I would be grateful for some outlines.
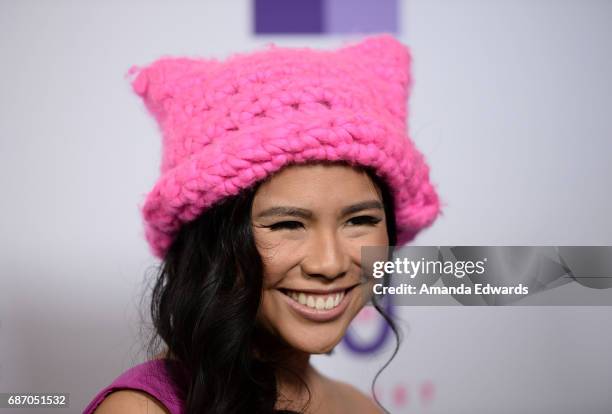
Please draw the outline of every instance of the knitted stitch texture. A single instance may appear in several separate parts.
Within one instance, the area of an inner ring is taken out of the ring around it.
[[[165,56],[144,67],[133,66],[128,73],[133,76],[132,87],[157,121],[163,137],[160,178],[140,208],[144,219],[145,236],[154,255],[162,259],[182,225],[193,220],[212,205],[264,179],[287,165],[320,160],[339,161],[370,167],[388,184],[394,196],[399,246],[411,241],[420,230],[432,224],[440,212],[438,196],[429,179],[429,169],[424,158],[407,135],[407,100],[412,86],[410,50],[390,35],[382,34],[331,51],[306,48],[288,48],[269,45],[266,49],[250,53],[235,54],[224,60]]]

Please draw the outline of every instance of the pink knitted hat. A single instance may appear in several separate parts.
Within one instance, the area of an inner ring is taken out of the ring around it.
[[[225,60],[179,57],[163,57],[142,68],[133,65],[128,74],[136,74],[132,87],[158,122],[163,136],[161,176],[141,207],[144,220],[146,238],[154,255],[162,259],[182,225],[193,220],[213,204],[267,177],[287,165],[318,160],[345,161],[353,165],[371,166],[389,186],[395,198],[398,246],[411,241],[419,231],[433,222],[439,213],[439,199],[429,179],[428,165],[407,135],[407,101],[412,82],[410,73],[411,57],[407,48],[390,35],[383,34],[331,51],[270,46],[266,50],[234,55]]]

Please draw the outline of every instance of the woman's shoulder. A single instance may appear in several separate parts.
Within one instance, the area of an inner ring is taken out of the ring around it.
[[[379,406],[369,397],[364,393],[354,386],[350,384],[336,380],[328,379],[330,382],[330,386],[334,391],[337,400],[346,412],[368,414],[379,414],[383,412]]]
[[[107,386],[100,390],[84,410],[82,414],[129,413],[152,413],[179,414],[182,410],[182,402],[179,397],[178,391],[170,379],[167,371],[166,360],[162,359],[153,359],[131,367],[120,375]]]
[[[143,391],[127,389],[112,392],[106,396],[93,412],[97,414],[170,414],[170,411],[161,402],[151,395]]]

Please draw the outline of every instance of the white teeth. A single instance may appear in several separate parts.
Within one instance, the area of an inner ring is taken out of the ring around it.
[[[317,310],[329,310],[334,308],[339,305],[344,297],[345,291],[329,295],[310,295],[303,292],[293,291],[288,291],[287,295],[297,302],[301,304]]]

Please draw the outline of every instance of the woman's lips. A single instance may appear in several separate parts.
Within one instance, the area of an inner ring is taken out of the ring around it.
[[[292,310],[304,318],[316,322],[326,322],[337,318],[344,313],[350,302],[355,288],[350,288],[345,291],[338,293],[338,292],[326,295],[314,294],[308,292],[292,291],[279,291]],[[337,294],[341,296],[337,304],[334,302]],[[325,305],[329,306],[330,302],[332,305],[331,309],[325,309]],[[308,306],[308,301],[312,305],[314,300],[314,306]],[[307,304],[300,303],[300,299],[303,303],[305,298]],[[297,301],[294,295],[297,294]],[[320,305],[322,300],[323,306]],[[322,307],[324,309],[316,309]]]

